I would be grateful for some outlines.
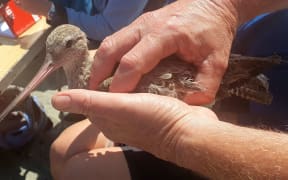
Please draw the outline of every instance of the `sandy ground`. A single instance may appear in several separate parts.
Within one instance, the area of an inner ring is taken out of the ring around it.
[[[64,128],[68,123],[64,124],[65,125],[59,123],[60,121],[59,112],[53,108],[50,102],[52,95],[56,93],[59,88],[65,89],[66,80],[62,70],[53,74],[42,83],[32,95],[36,96],[41,103],[44,107],[46,111],[47,116],[52,120],[54,128],[49,132],[37,137],[32,141],[24,147],[15,151],[0,151],[0,179],[7,180],[21,180],[25,179],[30,180],[47,180],[52,179],[50,174],[49,167],[49,147],[51,143]],[[42,63],[43,59],[43,53],[33,62],[33,64],[29,66],[31,69],[26,69],[15,81],[13,84],[18,85],[23,87],[34,76],[36,72],[39,68]]]

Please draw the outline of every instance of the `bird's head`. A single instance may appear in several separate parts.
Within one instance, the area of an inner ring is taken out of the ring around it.
[[[78,27],[71,25],[66,24],[57,27],[51,32],[47,38],[46,43],[46,58],[43,65],[35,76],[28,84],[25,88],[6,108],[0,115],[0,123],[4,119],[9,112],[21,101],[27,97],[31,92],[33,90],[50,74],[56,70],[61,67],[66,67],[66,70],[76,70],[80,71],[77,62],[81,62],[81,58],[85,59],[85,57],[89,55],[87,44],[87,39],[85,33],[81,31]],[[70,72],[69,74],[74,74]]]
[[[85,33],[75,26],[73,25],[65,24],[55,28],[49,35],[47,38],[46,43],[46,61],[51,61],[58,66],[64,66],[62,65],[66,63],[66,61],[77,59],[77,57],[83,57],[83,55],[88,54],[87,39]]]

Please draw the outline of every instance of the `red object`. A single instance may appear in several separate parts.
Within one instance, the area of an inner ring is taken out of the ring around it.
[[[3,18],[4,22],[0,23],[1,26],[6,25],[2,23],[7,23],[9,29],[1,27],[0,31],[0,35],[7,36],[17,37],[30,27],[37,21],[41,18],[40,17],[36,15],[32,15],[32,14],[20,8],[15,4],[13,0],[10,0],[9,2],[4,5],[2,3],[2,7],[0,7],[0,15]],[[6,32],[3,31],[5,30]]]

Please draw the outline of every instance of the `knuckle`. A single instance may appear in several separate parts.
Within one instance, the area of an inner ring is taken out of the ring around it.
[[[147,12],[141,15],[136,21],[136,23],[142,24],[145,23],[150,23],[153,18],[153,20],[157,19],[156,16],[155,12],[153,11],[149,12]]]
[[[228,66],[228,60],[225,58],[215,58],[217,59],[213,61],[213,64],[214,68],[216,71],[221,73],[222,74],[224,73]],[[222,57],[224,57],[223,55]]]
[[[227,63],[223,61],[220,61],[215,63],[215,68],[221,71],[222,72],[224,72],[228,66],[228,63]]]
[[[186,30],[188,29],[180,25],[178,25],[172,22],[172,20],[164,23],[165,28],[169,34],[170,37],[173,43],[177,48],[180,53],[189,54],[189,53],[192,54],[194,53],[191,53],[195,47],[195,45],[198,41],[198,39],[189,31]]]
[[[166,28],[167,29],[174,32],[179,32],[180,29],[179,26],[175,25],[173,18],[171,21],[171,19],[167,21],[164,23],[164,24]]]
[[[123,56],[121,60],[121,67],[127,70],[138,71],[142,70],[141,69],[141,62],[139,62],[139,55],[135,53],[131,53],[131,54]]]
[[[166,29],[170,32],[171,32],[178,38],[185,39],[190,38],[190,34],[188,34],[192,32],[186,30],[184,23],[183,25],[182,22],[175,16],[173,16],[169,18],[164,24],[165,29]]]
[[[145,36],[146,42],[147,40],[147,45],[151,44],[151,47],[155,47],[155,45],[161,45],[163,44],[159,43],[159,40],[164,37],[161,37],[161,34],[154,32],[155,33],[150,33]]]
[[[97,55],[103,57],[104,57],[110,54],[111,52],[111,50],[114,46],[114,41],[112,37],[110,36],[109,36],[105,38],[100,45],[97,51]]]

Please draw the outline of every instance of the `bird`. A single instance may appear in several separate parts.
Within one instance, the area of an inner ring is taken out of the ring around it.
[[[35,76],[19,95],[12,101],[0,115],[0,123],[14,107],[31,93],[49,74],[62,67],[64,70],[67,81],[68,88],[73,89],[88,89],[89,81],[93,59],[88,49],[88,40],[84,32],[79,28],[73,25],[65,24],[56,27],[48,36],[46,42],[46,56],[43,65]],[[245,99],[264,104],[269,104],[272,100],[272,96],[269,90],[269,85],[268,78],[262,73],[273,66],[281,63],[281,58],[277,56],[265,57],[252,57],[235,54],[231,54],[229,60],[227,71],[224,75],[215,99],[218,100],[233,96],[237,96]],[[162,60],[151,72],[144,75],[138,84],[134,92],[147,93],[152,93],[160,95],[169,96],[183,100],[187,92],[194,92],[205,91],[205,87],[201,87],[201,83],[195,80],[197,70],[193,64],[184,61],[174,54]],[[103,91],[109,91],[109,87],[113,79],[113,76],[103,81],[99,86],[98,90]]]

